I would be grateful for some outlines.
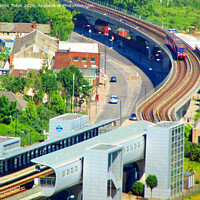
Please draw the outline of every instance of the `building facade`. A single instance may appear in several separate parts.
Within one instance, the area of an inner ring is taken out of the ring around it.
[[[146,179],[149,174],[157,175],[158,183],[158,187],[154,188],[152,194],[152,198],[163,199],[168,199],[172,197],[177,196],[183,192],[184,179],[183,181],[184,163],[184,124],[176,122],[160,122],[160,123],[150,126],[147,129],[146,147],[145,170],[145,175]],[[150,199],[151,195],[151,190],[145,184],[145,197]]]
[[[122,180],[123,170],[122,151],[122,147],[118,146],[99,144],[87,150],[85,150],[84,159],[83,183],[83,200],[111,200],[113,199],[118,200],[122,200]]]
[[[69,67],[73,65],[77,66],[81,72],[82,72],[84,77],[88,79],[93,85],[97,85],[99,81],[99,53],[98,44],[94,43],[84,43],[64,42],[60,41],[59,44],[59,48],[57,52],[55,54],[55,62],[54,69],[58,71],[59,70],[65,67]]]
[[[19,38],[15,41],[12,52],[10,55],[10,64],[15,67],[13,68],[16,69],[26,70],[29,69],[39,70],[42,68],[43,60],[47,58],[49,65],[49,69],[53,64],[54,66],[54,59],[56,50],[57,51],[58,47],[58,43],[57,39],[53,38],[52,38],[48,36],[36,29],[30,33],[25,35],[25,36]]]

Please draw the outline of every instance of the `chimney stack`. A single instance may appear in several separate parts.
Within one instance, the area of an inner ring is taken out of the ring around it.
[[[36,22],[33,21],[32,23],[32,27],[35,31],[36,27]]]

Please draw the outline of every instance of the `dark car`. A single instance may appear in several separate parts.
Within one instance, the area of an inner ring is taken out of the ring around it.
[[[110,80],[110,82],[117,82],[117,80],[116,76],[112,76]]]
[[[130,119],[128,120],[132,120],[136,121],[137,119],[137,117],[135,113],[132,113]]]

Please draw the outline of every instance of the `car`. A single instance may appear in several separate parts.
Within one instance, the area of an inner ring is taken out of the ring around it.
[[[132,113],[130,119],[128,120],[132,120],[136,121],[137,119],[137,117],[135,113]]]
[[[112,95],[111,98],[110,103],[115,104],[117,104],[118,100],[118,97],[116,95]]]
[[[110,80],[110,82],[117,82],[117,80],[116,76],[112,76]]]

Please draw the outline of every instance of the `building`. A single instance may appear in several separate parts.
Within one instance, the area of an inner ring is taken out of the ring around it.
[[[199,144],[200,144],[200,118],[196,121],[192,134],[192,142]]]
[[[153,189],[152,198],[161,199],[169,199],[182,193],[183,192],[184,178],[183,180],[184,160],[184,124],[176,122],[161,122],[147,127],[146,149],[145,168],[145,175],[146,179],[149,174],[156,175],[158,182],[158,186]],[[151,195],[151,190],[145,184],[145,197],[150,199]]]
[[[48,139],[56,138],[59,136],[57,135],[62,135],[68,133],[69,133],[72,131],[86,126],[89,125],[89,120],[88,115],[72,114],[67,113],[56,117],[49,120],[49,135]]]
[[[85,150],[84,158],[83,183],[83,199],[87,200],[102,199],[100,200],[107,199],[122,199],[122,184],[123,168],[122,153],[123,151],[122,146],[101,144],[99,144]]]
[[[8,101],[16,101],[17,103],[17,109],[24,110],[25,110],[28,102],[15,94],[13,92],[1,91],[0,92],[0,98],[3,94],[4,95],[10,100]]]
[[[77,66],[83,74],[85,78],[89,79],[92,85],[97,85],[99,81],[99,51],[98,44],[94,43],[84,43],[66,42],[60,41],[58,50],[55,54],[55,64],[54,68],[55,70],[59,70],[65,67],[69,67],[73,65]]]
[[[2,156],[6,154],[11,150],[21,149],[22,148],[21,145],[21,138],[15,137],[10,137],[0,136],[0,156]],[[0,170],[3,166],[0,165]]]
[[[7,47],[8,49],[6,53],[7,53],[9,56],[12,51],[14,45],[15,37],[16,36],[0,36],[0,46]]]
[[[15,41],[12,52],[10,55],[10,64],[15,67],[13,68],[16,69],[26,70],[29,69],[40,70],[42,67],[43,60],[47,58],[49,63],[49,68],[51,68],[54,64],[54,59],[56,50],[57,51],[58,47],[58,43],[57,39],[49,37],[37,29],[25,35],[24,36],[17,39]]]
[[[45,34],[50,34],[51,30],[50,22],[47,22],[47,24],[37,24],[36,22],[30,23],[16,23],[0,22],[0,37],[1,35],[6,36],[23,36],[31,32],[36,29],[40,31]]]

